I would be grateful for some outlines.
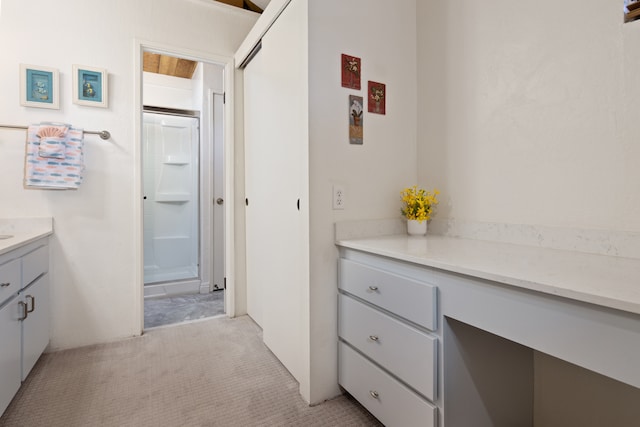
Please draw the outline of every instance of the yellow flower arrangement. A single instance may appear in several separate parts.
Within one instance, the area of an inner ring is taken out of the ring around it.
[[[426,191],[423,189],[418,189],[416,185],[412,187],[406,188],[401,192],[403,205],[401,209],[403,216],[410,220],[417,220],[420,222],[430,219],[434,208],[438,203],[437,196],[439,192],[436,188],[431,192]]]

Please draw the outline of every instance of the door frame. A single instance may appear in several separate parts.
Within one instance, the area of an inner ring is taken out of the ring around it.
[[[142,76],[143,70],[143,51],[162,53],[196,61],[216,64],[223,67],[225,100],[224,109],[224,197],[224,261],[226,285],[225,294],[225,312],[228,317],[235,317],[235,277],[234,202],[234,114],[234,58],[230,56],[223,56],[135,38],[134,43],[134,119],[135,149],[133,153],[135,167],[134,174],[134,211],[135,225],[134,260],[136,276],[134,281],[135,291],[135,328],[142,332],[144,328],[144,289],[143,226],[142,147],[142,122],[143,100],[142,96],[143,86]],[[202,200],[202,203],[214,203],[213,197],[211,200]]]

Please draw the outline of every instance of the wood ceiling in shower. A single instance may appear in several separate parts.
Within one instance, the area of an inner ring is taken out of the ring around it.
[[[195,61],[164,55],[148,52],[144,52],[143,57],[143,71],[190,79],[192,78],[198,63]]]

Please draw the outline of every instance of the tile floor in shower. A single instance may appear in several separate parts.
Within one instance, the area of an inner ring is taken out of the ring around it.
[[[172,324],[201,319],[224,314],[224,291],[220,290],[205,294],[195,294],[183,295],[159,298],[146,298],[144,302],[144,329]]]

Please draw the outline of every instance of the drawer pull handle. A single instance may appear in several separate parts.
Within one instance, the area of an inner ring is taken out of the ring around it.
[[[4,288],[7,287],[8,287],[12,284],[9,282],[5,282],[7,283],[2,283],[1,282],[0,287]]]
[[[375,335],[370,335],[369,338],[370,340],[375,342],[379,341],[379,337]]]
[[[23,317],[22,317],[17,320],[23,321],[28,318],[28,313],[27,306],[24,302],[20,301],[19,300],[18,304],[22,309],[22,313]]]
[[[371,390],[370,393],[371,396],[376,399],[379,399],[379,393],[376,391],[375,390]]]
[[[31,309],[28,309],[28,300],[26,305],[27,309],[27,313],[30,313],[34,311],[35,309],[35,297],[32,296],[32,295],[28,295],[27,294],[26,299],[31,301]]]
[[[378,291],[378,287],[376,286],[369,286],[369,290],[373,291],[375,291],[373,292]]]

